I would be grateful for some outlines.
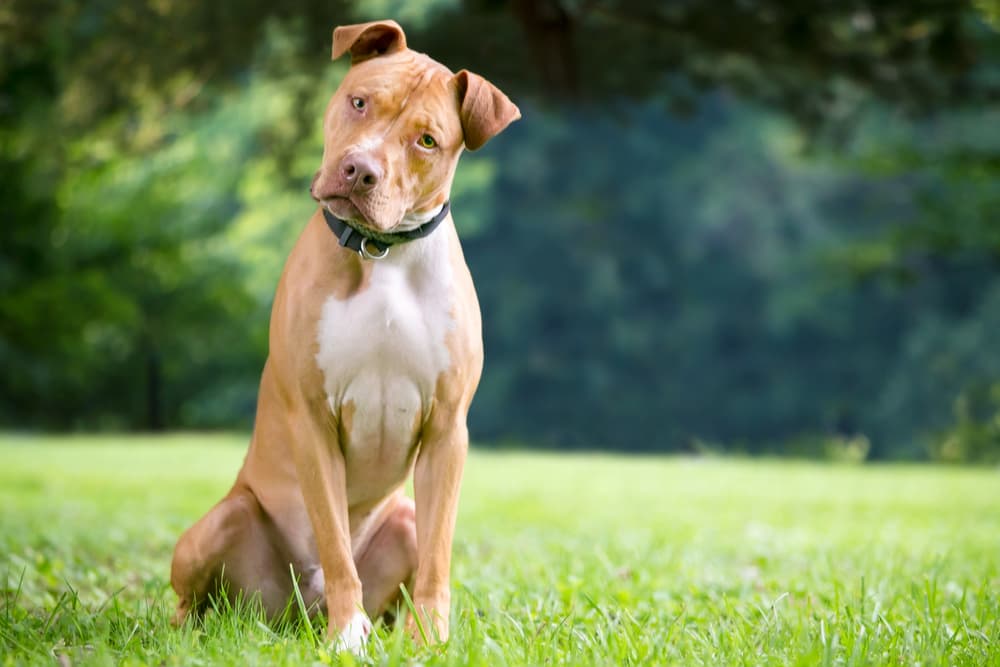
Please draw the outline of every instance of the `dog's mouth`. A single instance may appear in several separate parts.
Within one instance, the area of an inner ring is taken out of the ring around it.
[[[334,215],[340,219],[357,224],[368,224],[367,220],[360,210],[348,197],[340,196],[335,196],[322,199],[320,204]]]
[[[338,218],[348,223],[360,231],[368,232],[376,236],[383,234],[390,234],[398,232],[403,232],[418,226],[420,223],[412,224],[405,217],[391,225],[385,226],[375,224],[361,207],[348,196],[332,196],[322,200],[321,205]]]
[[[354,227],[362,231],[377,232],[381,231],[377,225],[373,224],[357,204],[354,203],[349,197],[341,196],[334,196],[323,200],[322,205],[336,217],[349,223]]]

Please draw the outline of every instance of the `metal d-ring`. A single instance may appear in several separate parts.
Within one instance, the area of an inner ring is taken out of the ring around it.
[[[361,240],[359,252],[364,259],[377,260],[385,258],[388,254],[389,248],[387,247],[383,249],[381,254],[376,255],[371,253],[368,249],[367,242],[368,244],[369,239],[365,237]]]

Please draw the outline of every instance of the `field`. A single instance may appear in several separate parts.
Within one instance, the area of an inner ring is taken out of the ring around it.
[[[203,626],[174,630],[166,622],[175,599],[168,585],[169,559],[176,536],[226,491],[242,459],[245,436],[178,435],[160,438],[93,437],[63,438],[0,437],[0,664],[193,664],[764,665],[1000,665],[1000,474],[998,470],[895,465],[858,467],[792,462],[511,453],[473,450],[465,477],[453,568],[452,640],[442,649],[417,648],[399,632],[381,628],[362,658],[330,653],[308,623],[270,629],[251,614],[222,609],[208,616]]]

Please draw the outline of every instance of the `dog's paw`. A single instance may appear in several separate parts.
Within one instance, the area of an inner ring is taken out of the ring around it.
[[[372,630],[372,623],[362,611],[356,611],[348,623],[340,633],[333,645],[334,649],[340,651],[348,651],[356,655],[360,655],[364,650]]]
[[[416,643],[423,645],[438,645],[447,642],[449,635],[449,626],[446,606],[444,613],[421,605],[419,608],[421,612],[419,622],[414,614],[408,615],[405,626],[407,632]]]
[[[191,614],[193,605],[190,597],[181,597],[178,602],[175,612],[171,620],[172,627],[179,628],[184,625],[184,624]]]

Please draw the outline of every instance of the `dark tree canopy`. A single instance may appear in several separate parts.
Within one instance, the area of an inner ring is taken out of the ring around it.
[[[1000,80],[984,70],[1000,48],[988,24],[991,3],[886,1],[878,2],[816,2],[776,0],[701,2],[657,2],[633,0],[467,0],[454,8],[432,9],[417,25],[408,25],[409,43],[455,68],[466,67],[486,74],[517,97],[614,107],[621,102],[666,94],[673,110],[689,109],[703,91],[717,87],[771,104],[808,121],[839,118],[856,95],[872,95],[908,111],[923,112],[955,105],[994,102],[1000,97]],[[227,1],[207,3],[196,0],[113,2],[11,0],[0,30],[0,70],[7,114],[30,94],[83,94],[90,104],[79,105],[77,113],[100,114],[127,103],[138,91],[163,88],[184,71],[199,82],[221,83],[237,77],[248,66],[269,22],[293,22],[302,32],[301,67],[312,69],[323,64],[333,25],[370,18],[362,3],[345,0]]]
[[[675,109],[688,108],[701,92],[717,86],[774,105],[810,121],[835,117],[852,94],[866,93],[917,112],[958,104],[998,100],[1000,83],[981,76],[990,56],[996,56],[997,44],[982,15],[967,3],[924,3],[899,0],[878,3],[763,0],[713,3],[612,1],[572,2],[520,0],[510,3],[509,11],[499,11],[500,3],[469,2],[422,33],[420,43],[447,61],[474,58],[474,64],[523,94],[539,98],[583,99],[595,105],[659,95],[666,90]]]

